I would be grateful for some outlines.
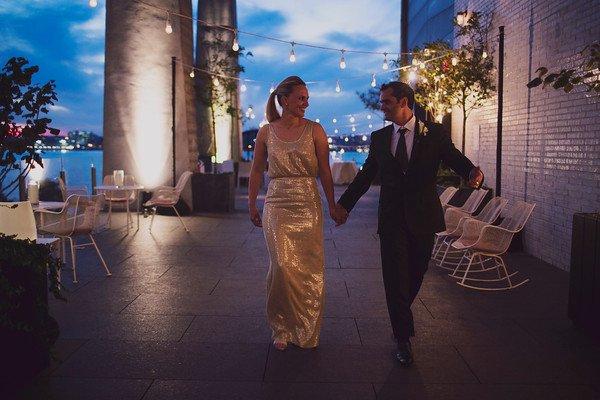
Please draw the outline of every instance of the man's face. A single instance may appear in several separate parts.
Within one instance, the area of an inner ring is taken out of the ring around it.
[[[399,101],[393,94],[392,88],[388,88],[380,92],[380,107],[384,114],[385,120],[391,121],[393,117],[397,115],[402,107],[406,106],[407,100],[406,98],[403,98]]]

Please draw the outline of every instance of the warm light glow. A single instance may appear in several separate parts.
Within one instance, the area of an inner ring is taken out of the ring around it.
[[[327,141],[329,142],[327,143],[332,143],[333,141],[334,140],[330,137],[328,137]]]
[[[220,86],[220,82],[218,78],[216,77],[214,77],[212,81],[213,85],[213,86],[218,87]]]
[[[232,50],[236,52],[239,51],[240,47],[238,42],[237,37],[234,37],[234,39],[232,45]]]
[[[384,70],[388,70],[389,68],[389,66],[387,58],[387,53],[384,53],[384,60],[382,65],[382,69]]]
[[[341,87],[338,79],[336,82],[336,84],[335,91],[339,93],[340,91],[341,93]]]
[[[172,34],[173,30],[170,19],[170,13],[167,13],[167,16],[165,28],[165,32],[168,34]]]
[[[246,92],[247,88],[246,84],[244,83],[242,83],[240,87],[240,91],[242,92]]]
[[[486,51],[483,51],[482,54],[482,58],[485,59],[486,59],[488,55]]]
[[[345,69],[346,67],[346,62],[344,56],[344,50],[341,51],[341,56],[339,65],[340,69]]]
[[[95,8],[98,4],[97,0],[89,0],[88,4],[89,4],[90,7]]]
[[[192,69],[189,75],[191,77],[189,78],[194,78],[195,76],[194,70]]]
[[[456,66],[458,63],[458,59],[456,57],[452,57],[451,62],[453,66]]]
[[[410,81],[415,81],[417,78],[417,74],[415,70],[411,68],[410,73],[409,71],[409,76],[408,76]]]
[[[412,65],[416,66],[417,64],[418,66],[419,62],[417,58],[416,57],[412,59]]]
[[[296,61],[296,57],[294,49],[294,44],[292,41],[291,46],[291,48],[289,56],[289,61],[293,63]]]

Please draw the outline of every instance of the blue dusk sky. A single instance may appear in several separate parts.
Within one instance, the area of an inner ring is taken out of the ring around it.
[[[87,0],[0,0],[0,61],[3,65],[12,56],[24,56],[33,64],[41,67],[36,80],[41,83],[53,78],[56,82],[60,100],[50,113],[54,126],[63,130],[82,129],[102,134],[105,1],[99,0],[97,8],[89,8]],[[377,84],[387,80],[393,75],[382,70],[383,57],[379,55],[345,54],[347,69],[339,69],[340,53],[296,46],[296,63],[289,63],[290,45],[241,34],[239,40],[241,45],[254,54],[252,58],[241,60],[246,70],[242,77],[259,82],[247,82],[248,90],[241,95],[244,109],[252,104],[257,118],[244,123],[244,129],[257,127],[263,117],[265,103],[272,83],[276,83],[288,75],[299,75],[309,83],[310,101],[307,117],[313,119],[319,118],[330,136],[337,127],[340,134],[351,134],[350,114],[355,116],[356,135],[370,132],[368,125],[372,121],[374,130],[383,123],[375,114],[370,121],[366,119],[367,113],[355,92],[370,89],[371,73],[377,73]],[[240,30],[275,37],[280,39],[342,49],[399,52],[400,12],[399,1],[379,0],[288,1],[272,0],[239,0],[238,4],[238,26]],[[336,93],[335,87],[339,78],[342,92]],[[337,118],[337,124],[332,123],[332,118]]]

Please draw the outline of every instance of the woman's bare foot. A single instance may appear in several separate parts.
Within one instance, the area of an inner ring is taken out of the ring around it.
[[[278,340],[274,340],[273,345],[277,350],[282,351],[286,349],[287,347],[287,342]]]

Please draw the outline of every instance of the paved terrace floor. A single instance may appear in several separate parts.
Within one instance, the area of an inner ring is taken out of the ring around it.
[[[292,348],[280,353],[272,348],[265,318],[265,281],[268,259],[261,230],[252,226],[245,211],[246,197],[242,191],[237,198],[238,213],[226,214],[202,214],[184,218],[192,232],[186,235],[175,217],[158,216],[152,234],[146,230],[150,219],[143,219],[140,231],[126,237],[124,228],[103,231],[97,237],[114,276],[106,279],[91,252],[83,251],[79,260],[80,284],[70,284],[70,270],[63,271],[68,290],[68,303],[51,300],[51,314],[60,322],[61,334],[56,347],[58,359],[18,398],[33,399],[311,399],[590,399],[600,397],[600,346],[595,346],[573,328],[567,318],[568,274],[525,254],[510,254],[507,261],[532,282],[511,292],[493,293],[475,292],[456,285],[442,270],[431,264],[419,296],[413,306],[417,335],[413,342],[416,362],[410,370],[396,366],[381,277],[376,222],[377,188],[372,188],[361,200],[345,226],[336,229],[330,221],[326,225],[326,301],[321,343],[317,351]]]

